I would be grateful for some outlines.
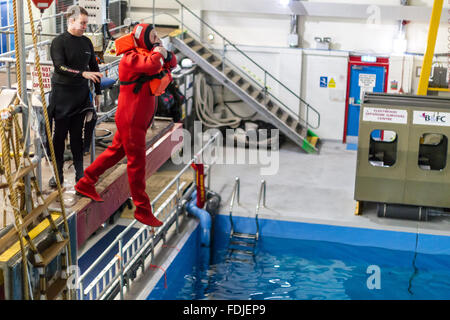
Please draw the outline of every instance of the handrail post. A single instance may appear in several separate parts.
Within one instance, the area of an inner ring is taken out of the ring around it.
[[[263,207],[266,207],[266,181],[264,180],[262,180],[263,188]]]
[[[10,62],[6,62],[7,76],[7,88],[10,89],[11,89],[11,66]]]
[[[309,127],[308,129],[309,125],[309,106],[307,106],[306,113],[306,128],[308,131]]]
[[[267,97],[267,72],[268,71],[264,70],[264,103],[267,103],[266,99]]]
[[[120,300],[124,300],[124,294],[123,290],[124,284],[123,265],[123,238],[120,238],[119,241],[118,246],[119,244],[119,257],[120,275]]]
[[[84,300],[84,294],[83,287],[83,283],[80,281],[78,285],[79,286],[79,290],[80,294],[79,300]]]
[[[232,216],[232,214],[234,203],[236,198],[239,205],[240,184],[240,180],[238,176],[237,178],[236,176],[235,181],[233,188],[232,197],[230,203],[230,209],[229,216],[231,228],[230,235],[230,237],[232,237],[234,233],[234,226]]]
[[[152,18],[153,22],[152,20],[153,28],[155,28],[155,0],[153,0],[153,20]]]
[[[183,8],[183,4],[180,3],[180,7],[181,21],[181,39],[184,40],[184,23]]]
[[[224,73],[225,64],[226,54],[226,44],[225,39],[226,38],[222,37],[223,44],[222,59],[222,72]]]
[[[237,176],[235,179],[237,186],[237,204],[240,204],[240,180]]]

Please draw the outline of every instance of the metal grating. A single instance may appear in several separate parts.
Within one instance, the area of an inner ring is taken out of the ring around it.
[[[75,0],[57,0],[55,4],[56,6],[56,13],[66,12],[69,7],[75,4]],[[60,33],[64,32],[67,28],[67,22],[64,16],[57,16],[56,19],[56,33]]]

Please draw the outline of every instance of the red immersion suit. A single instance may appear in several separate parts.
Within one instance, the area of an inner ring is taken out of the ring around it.
[[[146,82],[137,93],[133,92],[135,85],[121,85],[115,119],[117,127],[112,143],[84,172],[84,176],[75,187],[78,192],[97,201],[103,201],[96,191],[94,185],[98,180],[100,175],[127,155],[127,172],[132,199],[136,207],[135,218],[142,223],[152,226],[159,226],[163,224],[155,217],[152,212],[149,198],[145,191],[146,184],[145,180],[146,132],[150,125],[155,112],[155,96],[151,93],[149,82]],[[133,35],[139,25],[144,27],[134,36],[139,49],[132,49],[124,53],[119,65],[119,81],[128,82],[135,80],[143,75],[150,76],[160,73],[162,69],[169,70],[177,65],[175,54],[169,53],[165,62],[163,55],[148,48],[151,44],[143,38],[148,36],[152,26],[147,24],[138,24],[133,31]]]

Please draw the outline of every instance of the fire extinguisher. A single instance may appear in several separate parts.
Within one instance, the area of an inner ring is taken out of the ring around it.
[[[32,0],[35,6],[43,13],[45,9],[49,8],[53,1],[54,0]]]

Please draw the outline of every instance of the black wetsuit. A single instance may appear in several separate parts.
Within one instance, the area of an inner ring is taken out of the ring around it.
[[[48,112],[50,118],[54,119],[55,123],[55,129],[53,139],[56,160],[60,177],[61,183],[63,182],[63,174],[62,170],[64,162],[65,139],[70,132],[70,142],[74,165],[76,172],[76,180],[80,179],[83,175],[83,146],[82,133],[85,113],[89,110],[93,110],[88,80],[82,77],[82,72],[87,71],[99,71],[93,46],[89,38],[83,36],[79,37],[72,35],[67,31],[53,39],[51,44],[50,53],[54,66],[54,72],[52,78],[52,91],[50,95]],[[100,83],[95,83],[95,93],[100,95]]]

